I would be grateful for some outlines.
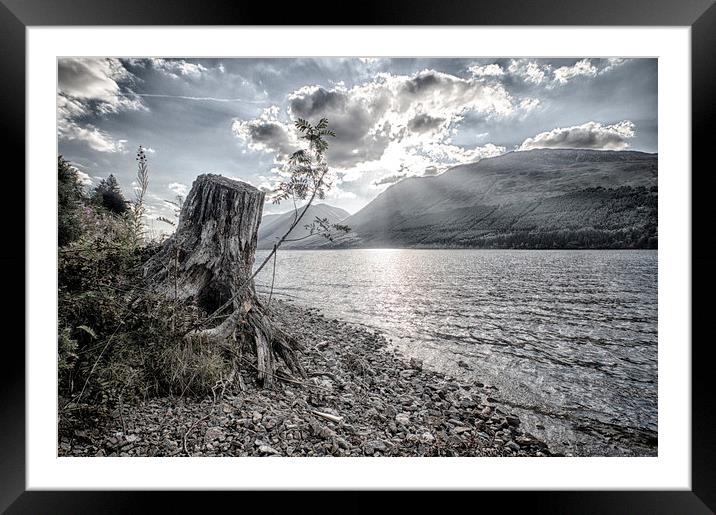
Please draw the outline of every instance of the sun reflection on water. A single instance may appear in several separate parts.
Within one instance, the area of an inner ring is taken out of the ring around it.
[[[380,329],[406,353],[424,360],[429,366],[460,377],[472,378],[499,387],[499,395],[523,406],[537,406],[542,411],[583,421],[587,419],[607,424],[627,420],[638,427],[656,430],[657,253],[649,251],[519,251],[365,249],[324,251],[281,251],[276,276],[276,293],[322,310],[329,316]],[[267,284],[267,274],[261,273],[256,284]],[[573,439],[590,437],[569,435]]]

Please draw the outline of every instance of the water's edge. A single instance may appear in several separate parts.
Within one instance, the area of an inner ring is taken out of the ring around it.
[[[556,452],[578,456],[653,456],[657,454],[655,355],[656,341],[651,262],[657,255],[626,255],[605,251],[596,257],[579,255],[582,251],[522,253],[517,269],[550,270],[558,265],[564,267],[550,280],[563,280],[556,293],[571,300],[564,307],[543,290],[528,304],[519,295],[536,285],[534,279],[519,278],[517,287],[506,284],[503,288],[518,295],[504,304],[500,299],[500,287],[511,279],[497,278],[497,286],[481,304],[492,303],[489,310],[475,318],[469,303],[475,301],[468,285],[475,278],[467,274],[463,283],[453,269],[440,280],[453,280],[448,295],[457,296],[450,301],[440,300],[436,315],[432,302],[446,292],[432,287],[421,299],[412,291],[401,291],[399,296],[386,296],[383,290],[395,289],[395,275],[401,283],[416,284],[427,267],[439,270],[444,264],[446,254],[464,251],[440,251],[440,260],[414,254],[438,251],[341,251],[285,251],[279,257],[274,295],[289,298],[306,307],[317,308],[339,320],[379,330],[405,355],[421,359],[429,368],[464,381],[478,381],[495,387],[493,396],[497,402],[510,406],[529,432],[547,442]],[[449,257],[466,262],[483,259],[482,268],[499,275],[503,263],[492,266],[493,258],[514,259],[514,253],[494,251]],[[515,329],[510,310],[494,320],[489,317],[510,305],[529,305],[529,318],[521,320]],[[494,287],[487,272],[480,277],[480,287]],[[492,332],[483,329],[496,321],[508,326]],[[621,392],[625,384],[634,400],[625,402]],[[265,274],[257,279],[257,290],[266,290]],[[539,330],[549,340],[545,357]],[[587,320],[582,328],[571,327],[580,316]],[[533,267],[530,261],[546,261],[549,266]],[[555,327],[544,328],[562,317],[566,320]],[[341,260],[331,259],[330,252],[341,252]],[[570,267],[573,260],[579,261],[576,275]],[[401,311],[402,304],[421,305]],[[603,325],[617,332],[600,333]],[[564,342],[573,347],[565,355]],[[347,259],[350,263],[346,271],[341,269]],[[354,297],[366,297],[363,305]],[[539,332],[530,331],[538,323]],[[390,259],[376,259],[385,254]]]

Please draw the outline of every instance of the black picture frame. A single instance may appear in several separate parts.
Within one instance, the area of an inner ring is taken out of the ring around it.
[[[714,190],[714,174],[706,169],[712,146],[716,84],[716,7],[713,0],[602,0],[598,2],[580,2],[576,0],[502,0],[488,3],[484,2],[418,0],[385,2],[364,1],[351,7],[319,1],[306,4],[273,4],[243,1],[101,0],[0,0],[0,59],[4,76],[0,83],[3,158],[9,173],[8,157],[15,161],[5,185],[17,204],[8,199],[1,202],[4,237],[17,250],[0,255],[0,270],[6,271],[6,298],[12,299],[4,309],[5,327],[18,329],[23,340],[24,292],[25,252],[25,225],[19,219],[24,210],[24,176],[16,170],[24,170],[25,108],[25,51],[25,29],[31,26],[64,25],[462,25],[691,26],[692,118],[692,235],[707,235],[707,225],[712,217],[708,195]],[[477,492],[478,498],[538,512],[561,513],[716,513],[716,407],[712,395],[712,366],[708,353],[713,340],[706,322],[712,311],[706,299],[713,290],[716,257],[706,246],[692,243],[692,296],[692,489],[687,491],[495,492]],[[12,513],[132,513],[157,509],[152,506],[159,501],[164,511],[188,511],[197,506],[209,506],[220,500],[248,508],[252,501],[266,501],[263,493],[102,492],[25,491],[25,354],[17,339],[6,337],[0,382],[0,509]],[[374,505],[359,492],[342,493],[341,510],[365,511]],[[302,491],[289,494],[270,493],[271,500],[311,508]],[[425,505],[424,492],[406,498],[404,507]]]

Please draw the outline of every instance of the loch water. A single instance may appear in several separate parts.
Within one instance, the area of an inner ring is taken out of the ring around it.
[[[278,252],[275,274],[274,295],[305,306],[319,308],[326,316],[382,330],[405,355],[422,359],[427,366],[465,380],[478,381],[492,387],[488,394],[521,418],[525,430],[544,439],[554,451],[574,456],[652,456],[657,454],[657,250],[479,250],[353,249],[311,251],[289,250]],[[267,291],[273,271],[271,262],[257,277],[257,290]],[[258,251],[255,262],[260,263],[268,251]]]

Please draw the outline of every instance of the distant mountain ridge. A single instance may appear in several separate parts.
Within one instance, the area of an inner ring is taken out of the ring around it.
[[[341,222],[351,227],[351,232],[332,243],[322,238],[309,238],[299,244],[303,248],[366,247],[489,248],[656,248],[658,240],[657,220],[658,204],[658,155],[643,152],[557,149],[538,149],[508,153],[474,163],[456,166],[438,176],[407,178],[389,187],[361,210]]]
[[[283,213],[263,215],[261,223],[259,227],[257,249],[269,249],[287,232],[294,220],[294,210]],[[350,216],[348,212],[342,209],[326,204],[320,203],[310,206],[299,223],[290,234],[289,239],[295,239],[302,238],[308,235],[309,231],[304,226],[310,224],[317,218],[326,218],[331,224],[340,222]],[[292,248],[301,242],[286,241],[281,248]]]

